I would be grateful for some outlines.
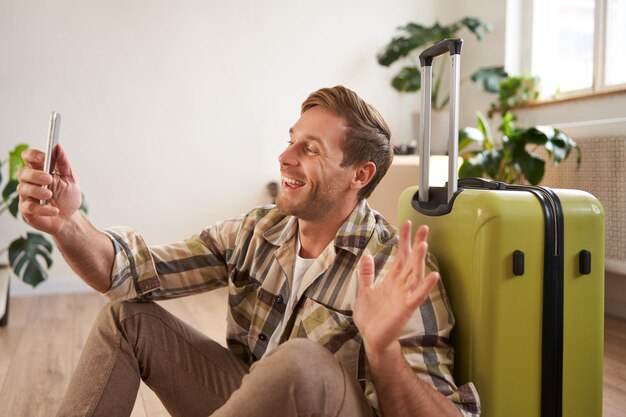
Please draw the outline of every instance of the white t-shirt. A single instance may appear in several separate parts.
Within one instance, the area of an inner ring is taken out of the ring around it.
[[[301,247],[299,239],[299,234],[296,237],[296,258],[294,264],[294,270],[292,280],[291,294],[287,303],[285,313],[275,332],[272,335],[269,341],[265,354],[269,353],[273,349],[278,346],[281,337],[290,316],[293,308],[297,301],[297,295],[304,275],[315,261],[317,259],[306,259],[299,256],[299,252]]]

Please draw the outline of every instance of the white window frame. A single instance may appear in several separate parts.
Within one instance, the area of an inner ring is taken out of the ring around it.
[[[506,50],[505,69],[512,74],[519,74],[528,73],[532,67],[533,11],[534,0],[507,0],[506,35]],[[595,0],[595,19],[593,62],[593,76],[591,88],[555,93],[554,97],[546,99],[560,99],[615,91],[626,90],[626,83],[608,86],[605,82],[606,49],[607,17],[608,0]]]

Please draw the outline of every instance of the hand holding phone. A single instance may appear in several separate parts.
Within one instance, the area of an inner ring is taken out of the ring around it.
[[[48,137],[44,165],[44,171],[50,174],[53,173],[56,165],[56,161],[60,123],[61,118],[59,113],[52,111],[50,118]],[[40,204],[44,205],[49,202],[46,200],[40,200]],[[43,185],[42,188],[47,188],[47,185]]]

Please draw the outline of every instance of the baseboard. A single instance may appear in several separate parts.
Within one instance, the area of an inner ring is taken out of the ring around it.
[[[618,317],[622,319],[626,319],[626,275],[612,272],[607,269],[605,277],[605,313],[612,316]]]
[[[10,292],[10,297],[18,297],[38,295],[44,295],[68,293],[87,292],[91,292],[95,291],[79,278],[75,276],[70,277],[50,278],[36,287],[34,288],[18,279],[14,278],[12,279]]]
[[[617,300],[606,298],[605,301],[605,314],[620,318],[626,320],[626,305],[623,300]]]
[[[605,262],[605,268],[607,272],[615,273],[616,274],[626,275],[626,262],[617,260],[612,260],[606,259]]]

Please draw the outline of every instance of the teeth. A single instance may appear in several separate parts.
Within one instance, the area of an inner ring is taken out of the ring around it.
[[[282,175],[282,180],[287,183],[292,185],[299,186],[304,186],[305,184],[305,183],[294,179],[283,176]]]

